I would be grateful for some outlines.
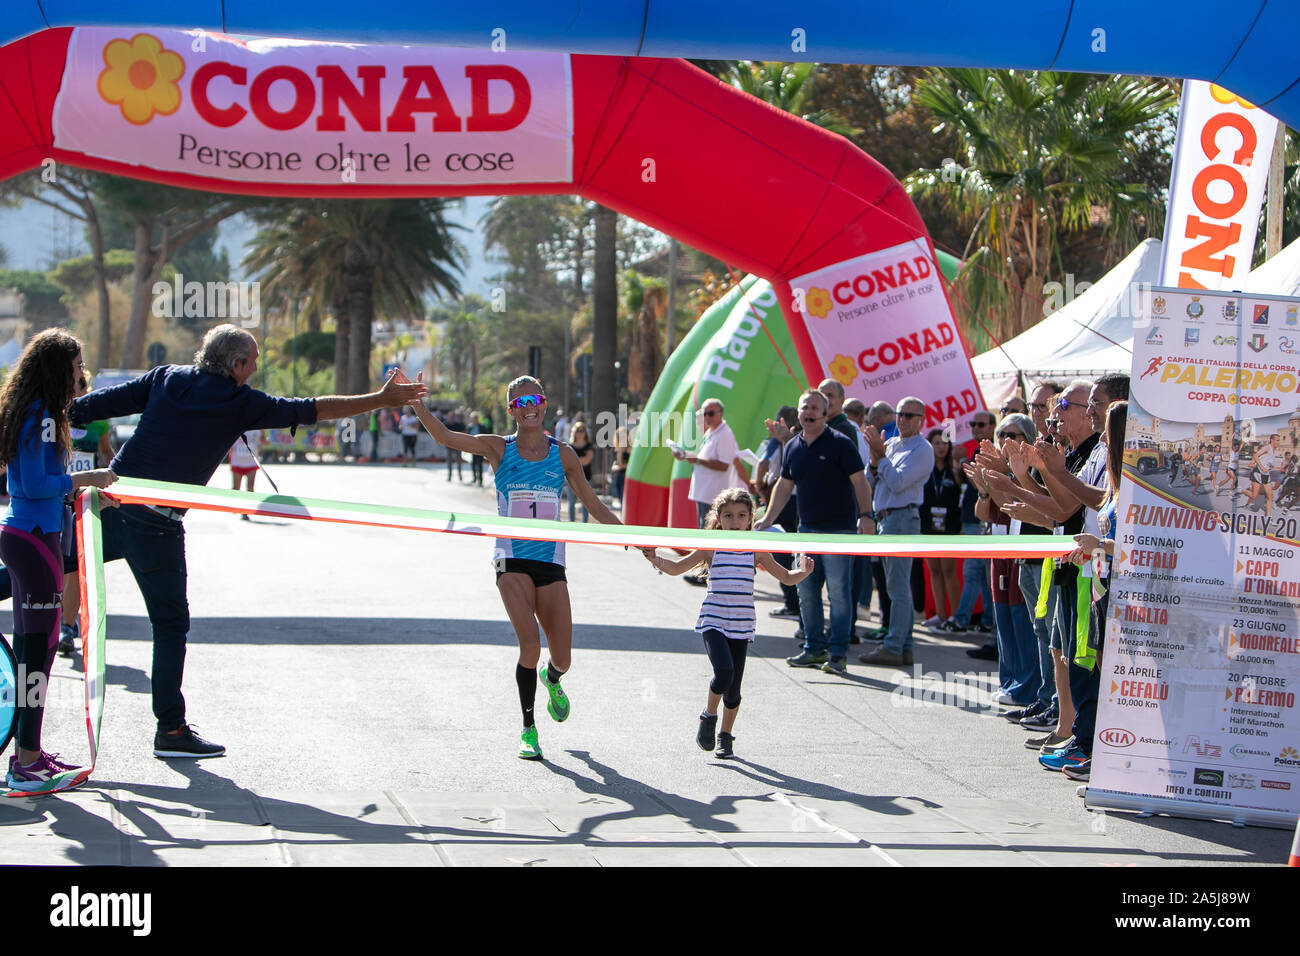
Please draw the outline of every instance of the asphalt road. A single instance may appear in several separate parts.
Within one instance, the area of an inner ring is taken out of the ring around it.
[[[493,843],[502,825],[566,835],[554,862],[602,862],[597,824],[638,834],[620,862],[705,862],[725,848],[730,862],[815,862],[817,847],[851,847],[865,865],[945,863],[1116,863],[1195,865],[1286,863],[1291,833],[1209,822],[1086,811],[1073,782],[1039,768],[1019,729],[994,715],[995,668],[963,654],[977,642],[919,636],[916,667],[907,673],[852,663],[847,678],[787,667],[795,622],[767,616],[779,598],[775,580],[759,575],[759,637],[752,650],[736,737],[737,761],[721,762],[696,748],[694,734],[710,671],[693,626],[703,591],[652,570],[636,551],[571,546],[569,576],[575,623],[574,664],[565,680],[573,717],[559,726],[538,706],[542,764],[517,759],[519,716],[514,680],[515,642],[498,598],[486,539],[194,512],[186,519],[192,622],[185,683],[190,719],[202,735],[229,747],[221,760],[167,762],[153,758],[149,689],[150,633],[139,593],[124,562],[109,564],[108,690],[99,766],[86,792],[0,807],[0,859],[22,834],[98,820],[135,840],[135,851],[107,848],[125,862],[169,862],[159,846],[208,865],[231,859],[231,845],[176,840],[154,827],[216,820],[229,826],[283,824],[286,807],[302,807],[319,839],[299,840],[259,862],[313,862],[352,830],[386,815],[415,830],[482,818],[483,841],[457,831],[454,852],[438,846],[437,831],[422,831],[420,847],[366,843],[369,862],[528,863],[527,853]],[[437,466],[302,465],[275,465],[272,473],[286,494],[470,511],[494,510],[494,491],[447,481]],[[56,662],[45,732],[46,749],[84,760],[86,751],[79,659]],[[98,861],[83,839],[49,849],[50,861]],[[735,849],[750,831],[786,835],[750,852]],[[683,826],[697,837],[680,843],[654,835]],[[252,799],[256,811],[248,821],[228,808]],[[937,698],[935,672],[949,680]]]

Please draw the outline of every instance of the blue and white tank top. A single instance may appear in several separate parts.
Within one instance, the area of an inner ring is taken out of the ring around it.
[[[755,558],[753,552],[737,552],[715,551],[709,571],[707,593],[701,608],[695,629],[699,634],[714,628],[730,639],[753,641],[755,634],[755,615],[753,593]]]
[[[546,456],[541,461],[528,461],[519,454],[515,436],[506,437],[504,454],[494,476],[498,500],[498,512],[501,517],[558,519],[560,496],[566,483],[559,444],[555,438],[548,436],[549,446]],[[564,543],[503,538],[498,538],[495,545],[494,562],[509,558],[541,561],[563,566],[565,562]]]

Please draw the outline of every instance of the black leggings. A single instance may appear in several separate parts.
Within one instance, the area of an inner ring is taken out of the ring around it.
[[[14,632],[13,648],[17,672],[15,736],[17,746],[29,750],[40,750],[45,694],[59,636],[64,565],[59,532],[43,533],[39,527],[30,532],[5,525],[0,530],[0,556],[12,580]]]
[[[728,638],[716,629],[708,629],[702,635],[706,651],[715,672],[709,686],[710,692],[722,695],[724,705],[729,709],[737,709],[741,701],[740,693],[749,641]]]

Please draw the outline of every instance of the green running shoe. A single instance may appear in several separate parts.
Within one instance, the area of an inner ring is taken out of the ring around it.
[[[523,731],[521,735],[518,755],[521,759],[534,760],[541,760],[543,756],[538,740],[538,734],[535,726],[531,726]]]
[[[543,687],[547,690],[549,697],[547,708],[549,713],[556,722],[563,722],[568,718],[570,711],[570,703],[558,680],[553,683],[550,681],[548,665],[543,665],[538,672]]]

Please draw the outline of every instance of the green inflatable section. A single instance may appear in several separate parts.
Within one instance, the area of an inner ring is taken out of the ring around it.
[[[679,479],[689,482],[692,465],[675,459],[666,442],[671,439],[689,451],[697,450],[702,440],[696,412],[706,400],[716,398],[725,405],[725,417],[741,448],[757,449],[767,436],[764,420],[773,416],[782,404],[794,404],[803,386],[791,338],[774,290],[767,281],[747,275],[737,287],[709,308],[671,356],[650,397],[638,427],[636,443],[629,462],[628,479],[662,491]],[[695,526],[694,506],[685,500],[681,489],[667,511],[669,526]],[[637,523],[656,511],[660,523],[663,517],[661,500],[648,510],[635,501],[626,521]]]

